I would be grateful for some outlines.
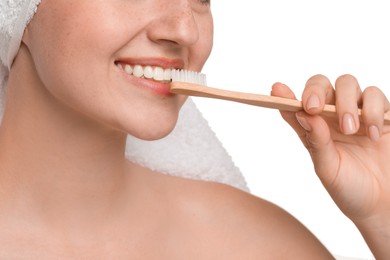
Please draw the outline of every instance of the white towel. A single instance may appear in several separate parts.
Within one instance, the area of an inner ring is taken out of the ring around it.
[[[247,191],[248,189],[243,176],[232,160],[199,111],[191,100],[188,100],[182,109],[177,126],[171,134],[161,140],[155,141],[142,141],[129,135],[126,147],[126,156],[129,160],[160,172],[171,175],[183,177],[224,183]],[[2,117],[4,105],[4,94],[8,73],[14,59],[19,49],[23,33],[26,26],[32,18],[41,0],[0,0],[0,85],[1,89],[0,96],[0,121]]]

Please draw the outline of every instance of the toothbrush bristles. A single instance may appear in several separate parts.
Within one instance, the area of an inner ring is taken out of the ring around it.
[[[172,73],[172,82],[183,82],[195,84],[205,86],[207,85],[206,80],[206,75],[200,72],[191,71],[187,70],[173,70]]]

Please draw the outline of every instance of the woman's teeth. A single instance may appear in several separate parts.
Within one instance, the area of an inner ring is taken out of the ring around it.
[[[117,66],[122,70],[128,74],[140,78],[152,79],[156,81],[165,82],[170,82],[172,78],[172,69],[164,69],[161,67],[155,66],[157,67],[147,66],[135,65],[133,66],[128,64],[124,64],[118,63]]]

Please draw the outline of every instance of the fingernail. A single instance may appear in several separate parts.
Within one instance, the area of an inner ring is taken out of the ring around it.
[[[306,107],[308,110],[318,108],[320,107],[320,100],[318,96],[316,95],[311,95],[308,99],[306,105]]]
[[[306,118],[302,116],[297,113],[296,116],[298,122],[301,126],[303,128],[307,131],[311,131],[311,127],[308,122]]]
[[[353,116],[351,114],[347,113],[343,116],[342,123],[342,125],[344,134],[351,135],[349,134],[354,134],[356,130],[355,131],[356,127]]]
[[[380,139],[380,135],[379,128],[377,126],[373,125],[371,125],[368,129],[368,134],[371,140],[376,141],[378,141]]]

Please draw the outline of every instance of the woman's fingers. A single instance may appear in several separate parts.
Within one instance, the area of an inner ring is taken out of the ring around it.
[[[338,157],[334,143],[332,142],[330,130],[325,120],[320,115],[310,115],[305,110],[297,113],[291,112],[280,111],[283,118],[288,122],[298,135],[302,142],[310,153],[316,169],[316,171],[320,178],[325,183],[331,183],[334,181]],[[327,101],[331,101],[333,94],[332,88],[328,83],[327,79],[320,76],[311,78],[313,81],[309,84],[305,94],[317,95],[323,105]],[[287,98],[295,98],[295,96],[291,90],[285,85],[280,83],[274,83],[271,95]],[[321,87],[313,83],[318,79]]]
[[[326,121],[320,115],[309,115],[304,112],[298,112],[296,115],[298,122],[305,131],[305,133],[300,137],[310,154],[317,174],[321,181],[326,185],[333,184],[337,175],[337,170],[340,159],[335,144],[332,139],[329,127]]]
[[[340,131],[344,134],[349,135],[355,134],[359,130],[360,126],[360,122],[359,118],[358,109],[361,104],[362,100],[362,92],[356,78],[350,75],[344,75],[339,77],[336,81],[335,85],[336,93],[335,95],[336,99],[335,103],[336,105],[336,109],[339,120]]]
[[[325,104],[333,104],[334,102],[335,93],[332,85],[328,78],[322,75],[315,75],[308,80],[305,86],[304,91],[302,95],[302,101],[304,109],[307,113],[312,115],[321,113]]]
[[[329,127],[346,135],[352,135],[357,133],[360,135],[364,133],[373,141],[378,141],[382,135],[383,129],[383,118],[385,113],[390,113],[390,103],[382,91],[376,87],[372,87],[366,88],[363,93],[358,82],[354,76],[347,74],[339,77],[336,81],[334,89],[328,78],[322,75],[316,75],[312,77],[307,81],[302,97],[302,101],[306,115],[319,115],[322,111],[325,104],[335,104],[337,115],[333,124],[328,120]],[[300,112],[299,118],[302,119],[298,121],[294,113],[285,112],[281,112],[283,117],[295,130],[304,143],[307,137],[305,131],[311,131],[313,127],[310,122],[303,122],[302,117],[309,118]],[[272,91],[272,95],[295,99],[295,95],[286,85],[279,83],[275,83]],[[361,118],[359,114],[359,108],[361,108]]]
[[[302,97],[305,112],[311,115],[320,114],[325,104],[335,104],[337,113],[340,132],[346,135],[352,135],[358,133],[362,123],[363,123],[365,131],[370,138],[375,141],[379,139],[382,133],[383,121],[384,113],[389,112],[390,108],[389,102],[381,90],[375,87],[368,87],[363,93],[357,79],[353,76],[347,74],[339,77],[336,81],[334,89],[328,78],[322,75],[316,75],[312,77],[307,81]],[[358,108],[362,108],[362,116],[360,119]]]
[[[275,83],[272,87],[271,95],[286,98],[292,99],[296,99],[296,98],[293,92],[285,85],[281,83]],[[284,120],[288,122],[295,131],[296,131],[299,136],[301,136],[304,132],[297,121],[295,115],[295,113],[293,112],[280,111],[281,114]]]
[[[362,110],[362,119],[366,128],[367,135],[369,136],[371,140],[376,141],[380,139],[382,133],[383,125],[383,121],[384,114],[390,110],[390,106],[389,102],[384,94],[381,90],[376,87],[369,87],[364,90],[362,97],[362,103],[363,101]]]

